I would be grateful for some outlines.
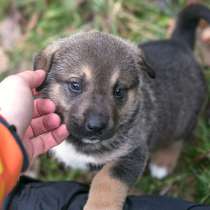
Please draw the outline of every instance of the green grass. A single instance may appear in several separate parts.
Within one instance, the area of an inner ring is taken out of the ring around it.
[[[22,61],[27,60],[32,65],[32,56],[49,42],[59,37],[66,36],[81,30],[86,30],[95,29],[115,34],[138,43],[139,42],[157,39],[162,39],[166,37],[167,26],[170,18],[174,17],[177,13],[185,4],[185,0],[180,0],[174,5],[169,3],[165,10],[161,11],[157,5],[153,1],[133,0],[110,0],[72,1],[66,0],[58,1],[52,0],[47,4],[41,0],[18,0],[16,5],[24,16],[25,20],[29,21],[33,15],[37,15],[38,19],[36,24],[27,34],[25,41],[19,44],[16,48],[9,52],[11,64],[9,69],[19,69]],[[186,146],[176,171],[169,177],[161,181],[151,178],[147,171],[141,179],[136,183],[135,187],[139,192],[149,194],[165,194],[189,200],[206,203],[210,203],[210,123],[204,116],[200,121],[196,133],[196,137],[194,142]],[[40,177],[45,180],[73,180],[88,181],[87,175],[78,171],[68,171],[47,156],[43,156]],[[0,18],[4,18],[8,9],[10,1],[0,0]],[[210,69],[206,69],[205,72],[210,91]],[[210,2],[206,0],[206,4],[210,6]]]

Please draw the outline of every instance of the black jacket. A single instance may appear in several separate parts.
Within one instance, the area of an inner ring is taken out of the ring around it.
[[[82,210],[85,203],[87,199],[88,191],[88,187],[84,185],[74,182],[42,182],[25,177],[21,177],[20,181],[14,190],[10,195],[7,200],[7,204],[5,206],[4,210]],[[144,196],[129,196],[126,201],[124,208],[124,210],[210,210],[210,206],[207,206],[196,204],[179,199],[166,197]]]

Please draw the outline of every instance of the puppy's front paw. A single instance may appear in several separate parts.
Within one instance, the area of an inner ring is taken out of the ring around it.
[[[83,210],[121,210],[123,209],[123,205],[128,191],[128,186],[120,180],[111,176],[111,164],[106,164],[98,173],[94,178],[91,185],[87,202]]]
[[[155,152],[151,155],[151,160],[149,165],[149,169],[152,176],[159,179],[162,179],[169,175],[173,171],[175,167],[181,151],[182,147],[182,141],[178,141],[173,143],[167,147],[162,148]]]
[[[115,207],[111,205],[103,205],[105,204],[101,205],[100,203],[87,203],[84,208],[83,210],[121,210],[123,209],[119,207]]]
[[[167,168],[168,167],[162,167],[152,163],[150,163],[149,166],[150,173],[152,177],[159,179],[162,179],[166,177],[167,175],[168,177],[169,172]]]

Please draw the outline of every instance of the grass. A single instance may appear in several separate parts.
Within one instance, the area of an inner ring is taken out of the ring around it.
[[[179,0],[176,4],[169,3],[163,11],[153,1],[133,0],[112,0],[70,1],[66,0],[58,1],[53,0],[49,1],[36,0],[20,0],[16,2],[16,6],[24,17],[26,23],[21,27],[25,34],[25,38],[23,42],[17,44],[17,47],[8,53],[11,62],[10,69],[16,70],[20,68],[23,61],[28,61],[29,65],[28,68],[31,68],[33,55],[52,40],[74,33],[80,30],[87,30],[94,29],[112,33],[135,42],[139,42],[157,39],[162,39],[166,37],[168,21],[187,3],[183,0]],[[138,192],[149,194],[164,194],[198,202],[206,203],[210,204],[210,123],[204,116],[200,121],[197,128],[195,142],[186,146],[176,171],[169,177],[161,181],[151,178],[147,171],[142,178],[137,181],[135,188]],[[45,180],[73,180],[88,181],[87,175],[78,171],[67,171],[63,167],[47,156],[43,156],[42,160],[40,177]],[[4,18],[11,2],[4,0],[0,0],[1,9],[0,10],[0,17]],[[210,69],[206,68],[205,73],[210,91]],[[29,28],[26,24],[32,22],[32,18],[37,18],[33,27]],[[205,4],[210,6],[210,1]]]

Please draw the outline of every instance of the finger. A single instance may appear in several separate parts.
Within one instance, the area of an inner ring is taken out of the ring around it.
[[[46,152],[51,148],[59,144],[68,137],[69,134],[67,130],[66,125],[63,124],[58,128],[53,131],[43,134],[31,140],[33,151],[33,157],[35,157]]]
[[[48,114],[54,112],[56,108],[54,102],[53,102],[49,99],[43,99],[39,98],[34,100],[34,105],[33,118],[35,118],[41,116],[45,114]]]
[[[36,88],[41,85],[45,78],[46,74],[46,72],[42,70],[38,70],[34,71],[25,71],[18,74],[17,75],[24,79],[30,87],[32,90],[32,88]]]
[[[38,96],[39,94],[35,88],[33,89],[32,90],[32,95],[34,96]]]
[[[53,130],[59,127],[59,126],[61,122],[60,118],[57,114],[53,113],[50,114],[46,115],[45,115],[41,117],[33,119],[27,131],[27,136],[25,137],[30,138],[35,137],[42,134]]]

